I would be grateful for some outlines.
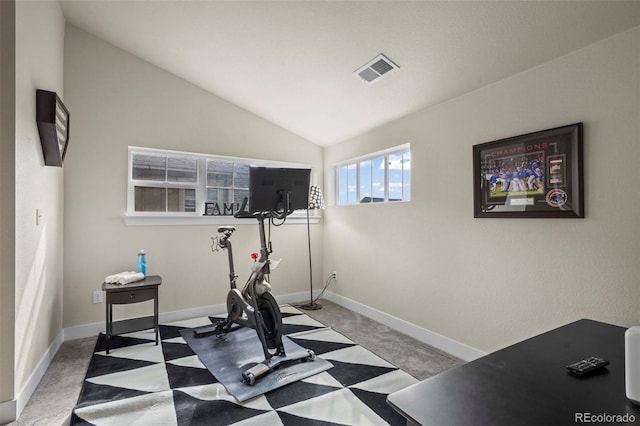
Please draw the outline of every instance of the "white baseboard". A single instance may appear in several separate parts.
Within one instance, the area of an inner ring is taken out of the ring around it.
[[[218,304],[201,307],[168,312],[159,314],[159,319],[160,323],[166,323],[207,316],[222,314],[226,312],[226,304]],[[96,336],[100,333],[105,331],[105,322],[101,321],[77,326],[67,327],[63,329],[64,341]],[[309,292],[291,293],[293,294],[280,295],[275,297],[279,304],[296,303],[302,302],[309,298]],[[315,298],[320,291],[314,291]]]
[[[307,292],[303,292],[284,295],[275,297],[277,302],[282,305],[283,304],[302,304],[312,301],[310,300],[311,296],[308,290]],[[312,294],[313,294],[312,298],[316,298],[320,292],[320,290],[314,290]]]
[[[15,406],[15,412],[16,418],[18,418],[34,392],[48,368],[50,364],[63,342],[63,332],[61,332],[54,340],[48,348],[40,360],[37,366],[18,395]]]
[[[486,353],[470,346],[416,325],[327,290],[324,295],[326,299],[370,318],[426,344],[467,361],[473,360],[485,355]],[[227,307],[223,304],[219,304],[201,307],[161,313],[159,319],[161,323],[165,323],[225,313]],[[66,328],[63,331],[65,341],[81,338],[96,336],[105,330],[104,321]],[[276,296],[278,304],[293,304],[306,302],[310,298],[309,291]],[[313,294],[314,299],[319,294],[320,290],[315,290]]]
[[[488,354],[477,349],[429,330],[365,305],[335,293],[329,291],[324,293],[324,298],[385,325],[417,340],[466,361],[471,361]]]
[[[0,425],[4,425],[11,422],[15,421],[17,418],[17,400],[9,400],[11,401],[0,402]]]
[[[87,324],[77,326],[67,327],[63,329],[64,341],[74,340],[82,338],[98,336],[99,333],[105,331],[105,321]]]

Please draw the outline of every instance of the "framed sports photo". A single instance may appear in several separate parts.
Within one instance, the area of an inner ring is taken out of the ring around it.
[[[473,146],[474,206],[474,217],[479,218],[497,217],[510,218],[584,218],[583,159],[583,123],[577,123],[560,127],[494,141]]]

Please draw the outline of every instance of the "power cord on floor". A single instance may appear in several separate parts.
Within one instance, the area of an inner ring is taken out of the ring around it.
[[[316,303],[322,296],[329,286],[331,282],[331,281],[336,279],[336,276],[333,272],[326,281],[324,287],[320,293],[316,298],[312,300],[312,303]]]
[[[337,276],[335,270],[329,277],[326,281],[324,286],[321,292],[314,299],[312,295],[313,290],[311,285],[310,292],[310,302],[305,304],[295,305],[295,307],[305,310],[317,310],[322,309],[322,305],[317,302],[323,295],[329,286],[332,280],[337,280]]]

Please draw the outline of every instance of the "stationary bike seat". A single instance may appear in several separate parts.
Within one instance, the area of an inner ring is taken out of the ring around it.
[[[234,226],[230,226],[226,225],[228,226],[220,226],[217,228],[217,232],[221,233],[228,232],[234,232],[236,228]]]

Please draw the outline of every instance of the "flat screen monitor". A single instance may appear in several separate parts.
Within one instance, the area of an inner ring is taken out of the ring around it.
[[[265,212],[283,212],[288,215],[295,210],[308,208],[308,201],[311,169],[278,168],[258,167],[251,167],[250,171],[249,188],[250,192],[249,199],[249,208],[252,213]]]

